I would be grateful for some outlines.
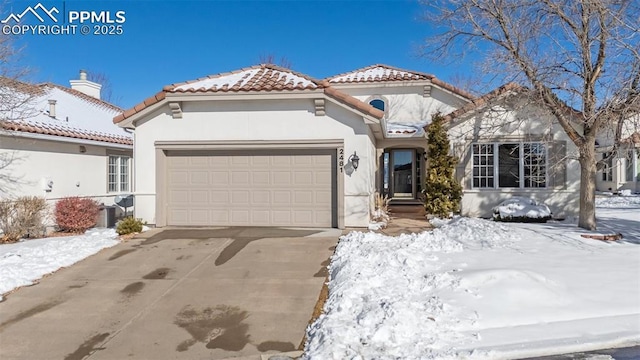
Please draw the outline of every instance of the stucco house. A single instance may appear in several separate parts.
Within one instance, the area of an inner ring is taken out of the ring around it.
[[[118,125],[135,131],[134,157],[139,165],[135,170],[136,216],[158,226],[223,226],[228,225],[323,227],[361,227],[368,226],[376,192],[387,194],[395,202],[418,203],[426,165],[424,128],[436,111],[446,114],[474,103],[473,96],[428,74],[381,65],[375,65],[320,80],[280,67],[265,64],[182,83],[173,84],[114,118]],[[544,196],[563,192],[546,180],[534,189],[521,189],[526,193],[544,192]],[[537,118],[527,118],[528,128],[542,141],[547,141],[548,128],[536,129]],[[478,207],[489,205],[474,200],[464,202],[466,213],[482,215]],[[566,181],[564,196],[572,197],[576,185]],[[509,129],[504,136],[519,135],[518,129]],[[501,189],[483,189],[478,192],[500,193]],[[571,201],[562,211],[573,211]]]
[[[552,115],[537,103],[528,89],[513,83],[509,83],[477,99],[448,115],[449,125],[448,133],[454,153],[461,160],[456,169],[456,176],[463,187],[462,214],[467,216],[490,217],[492,207],[513,196],[531,198],[549,206],[554,217],[561,218],[577,215],[579,206],[580,170],[576,147]]]
[[[128,193],[132,190],[131,172],[132,168],[133,134],[113,124],[112,119],[124,110],[100,99],[101,85],[87,80],[85,71],[80,71],[80,79],[70,81],[71,88],[51,83],[31,84],[5,80],[2,94],[19,100],[1,110],[0,153],[3,162],[0,197],[39,196],[46,198],[52,204],[60,198],[70,196],[90,197],[106,205],[113,205],[115,196]]]
[[[626,120],[621,129],[622,143],[615,152],[612,145],[616,129],[606,129],[598,138],[598,151],[602,160],[604,161],[604,166],[600,168],[597,177],[597,190],[605,192],[612,192],[616,193],[625,190],[633,192],[640,192],[640,115],[635,115]]]

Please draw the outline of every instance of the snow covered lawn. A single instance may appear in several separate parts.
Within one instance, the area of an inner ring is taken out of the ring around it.
[[[44,238],[35,240],[28,240],[17,243],[0,245],[0,300],[3,300],[1,295],[21,286],[30,285],[45,275],[64,267],[69,266],[99,251],[104,248],[111,247],[119,243],[115,229],[93,229],[80,236]]]
[[[304,357],[311,359],[506,359],[581,351],[640,343],[640,196],[599,200],[597,212],[600,228],[622,232],[624,239],[618,242],[605,242],[579,237],[583,232],[574,225],[555,222],[539,224],[498,223],[479,219],[461,218],[437,224],[438,228],[431,232],[393,237],[372,233],[353,232],[341,238],[330,266],[329,297],[325,306],[325,313],[309,328]]]

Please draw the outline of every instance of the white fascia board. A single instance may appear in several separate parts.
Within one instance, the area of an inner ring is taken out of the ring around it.
[[[100,147],[133,150],[133,145],[120,144],[114,143],[82,139],[66,137],[61,136],[53,135],[30,133],[18,131],[12,131],[2,135],[4,136],[25,138],[50,141],[69,143],[84,145],[98,146]]]
[[[456,97],[467,102],[471,102],[471,100],[467,98],[440,86],[430,81],[424,80],[414,80],[412,81],[397,81],[386,83],[382,82],[378,83],[331,83],[331,86],[339,90],[342,89],[374,88],[391,88],[396,87],[419,86],[426,86],[428,85],[438,89],[439,90]]]
[[[379,124],[380,120],[374,117],[364,113],[337,100],[325,94],[324,96],[326,100],[330,101],[335,104],[341,107],[357,114],[363,117],[365,124]]]

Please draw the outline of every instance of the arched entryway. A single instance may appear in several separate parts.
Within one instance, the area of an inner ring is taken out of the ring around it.
[[[414,200],[418,199],[422,190],[424,175],[424,168],[425,162],[424,149],[420,148],[388,148],[384,150],[381,161],[382,174],[381,185],[381,192],[385,195],[394,200]]]

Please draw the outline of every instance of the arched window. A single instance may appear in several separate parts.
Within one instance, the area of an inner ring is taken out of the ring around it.
[[[381,111],[385,111],[385,103],[383,100],[379,99],[374,99],[370,101],[369,104],[375,108],[381,110]]]

